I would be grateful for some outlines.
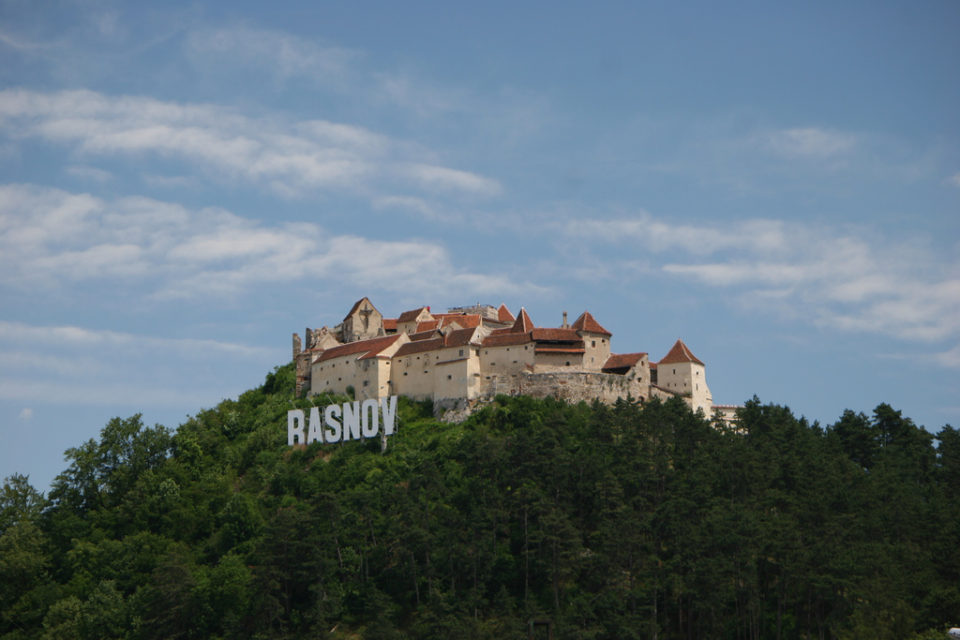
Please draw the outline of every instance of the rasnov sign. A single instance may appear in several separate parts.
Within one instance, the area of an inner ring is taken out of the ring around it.
[[[304,410],[298,409],[288,411],[288,445],[302,444],[315,442],[332,443],[376,437],[380,431],[380,418],[382,412],[383,432],[384,437],[394,434],[396,423],[397,395],[386,398],[349,402],[342,405],[330,405],[323,408],[323,417],[321,421],[321,407],[311,407],[308,427]]]

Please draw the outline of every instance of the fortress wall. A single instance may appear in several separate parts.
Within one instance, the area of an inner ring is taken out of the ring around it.
[[[491,398],[500,393],[511,395],[528,395],[536,397],[546,397],[551,396],[571,402],[600,400],[605,403],[613,403],[618,397],[626,398],[630,396],[635,399],[646,398],[649,391],[634,378],[619,375],[588,372],[547,372],[545,373],[523,373],[511,376],[500,376],[490,381],[489,394]]]

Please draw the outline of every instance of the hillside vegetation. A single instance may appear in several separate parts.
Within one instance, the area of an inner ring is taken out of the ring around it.
[[[0,501],[0,638],[526,638],[534,619],[533,636],[562,639],[699,638],[941,638],[946,624],[960,624],[960,432],[945,426],[935,438],[886,404],[869,415],[847,411],[830,427],[807,423],[780,406],[748,401],[736,432],[692,414],[681,401],[570,406],[557,401],[504,397],[458,426],[436,422],[430,407],[401,400],[397,431],[382,454],[379,441],[287,447],[286,411],[314,401],[293,398],[292,368],[287,365],[268,375],[264,385],[191,418],[175,431],[143,425],[140,416],[110,420],[99,437],[67,451],[67,466],[44,497],[19,474],[6,479]]]

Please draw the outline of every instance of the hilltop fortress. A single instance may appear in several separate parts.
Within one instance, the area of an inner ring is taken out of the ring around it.
[[[702,410],[707,417],[730,408],[714,405],[705,375],[705,366],[679,338],[662,359],[652,363],[646,353],[612,354],[610,333],[586,310],[570,324],[564,311],[561,326],[553,328],[536,327],[524,308],[515,317],[504,304],[497,308],[485,305],[449,309],[446,313],[434,313],[427,306],[403,312],[396,318],[385,318],[366,296],[356,302],[338,326],[306,330],[304,343],[296,332],[292,335],[297,394],[348,393],[352,390],[357,400],[395,395],[432,400],[437,411],[455,419],[499,394],[551,396],[574,402],[582,400],[612,403],[618,398],[641,400],[679,396],[694,410]]]

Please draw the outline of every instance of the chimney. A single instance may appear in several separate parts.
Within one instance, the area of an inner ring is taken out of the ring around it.
[[[562,313],[563,319],[562,324],[562,328],[566,329],[569,328],[567,316],[567,311],[563,311],[563,315]]]

